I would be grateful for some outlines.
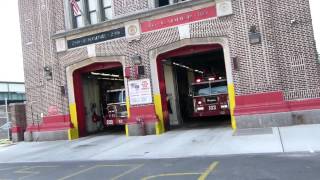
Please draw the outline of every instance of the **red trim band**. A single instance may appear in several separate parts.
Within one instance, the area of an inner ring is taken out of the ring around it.
[[[140,119],[145,122],[154,122],[158,121],[158,118],[155,111],[155,107],[152,103],[152,105],[148,105],[135,107],[130,107],[130,118],[129,118],[127,123],[129,124],[136,123],[138,119]]]
[[[235,116],[247,115],[262,114],[275,113],[306,110],[320,109],[320,99],[308,99],[304,100],[286,101],[284,99],[283,93],[281,92],[271,92],[269,93],[264,93],[248,95],[240,96],[236,96],[236,101]]]
[[[11,132],[14,133],[21,133],[23,131],[22,127],[18,126],[15,126],[11,127]]]
[[[27,131],[35,131],[39,132],[52,131],[63,130],[67,130],[74,127],[70,120],[70,115],[57,115],[55,116],[51,116],[45,117],[43,118],[43,122],[40,124],[36,124],[30,125],[27,127]]]

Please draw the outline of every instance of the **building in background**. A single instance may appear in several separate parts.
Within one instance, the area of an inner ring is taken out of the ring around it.
[[[19,0],[27,102],[27,139],[47,140],[58,139],[75,139],[101,130],[101,126],[125,125],[124,131],[127,135],[146,134],[160,134],[174,126],[184,124],[188,121],[196,120],[195,116],[206,116],[212,112],[228,116],[230,128],[254,128],[313,123],[320,123],[320,75],[312,26],[309,1],[279,0],[104,0],[57,0],[53,1]]]
[[[26,123],[25,106],[24,102],[26,101],[25,94],[25,86],[23,82],[4,82],[0,81],[0,135],[0,139],[3,139],[8,138],[8,129],[6,128],[2,128],[6,123],[7,125],[7,121],[11,122],[10,134],[11,138],[15,141],[19,141],[23,140],[23,132],[25,131]],[[7,99],[8,106],[6,108],[5,103],[5,99]],[[8,114],[6,114],[6,110],[8,110]],[[15,128],[15,127],[19,127],[20,128]]]
[[[8,104],[13,103],[21,103],[26,101],[25,92],[25,86],[23,82],[1,82],[0,80],[0,105],[4,105],[5,103],[5,99],[9,100],[8,101]]]

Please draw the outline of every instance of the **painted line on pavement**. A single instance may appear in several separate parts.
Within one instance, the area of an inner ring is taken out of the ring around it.
[[[115,180],[119,179],[119,178],[124,176],[130,173],[135,171],[143,166],[145,164],[141,164],[139,165],[134,165],[132,169],[128,169],[130,170],[123,172],[125,173],[122,173],[115,177],[111,178],[111,180]]]
[[[207,168],[205,172],[204,171],[198,179],[199,180],[206,180],[206,179],[209,175],[209,174],[213,172],[218,165],[220,163],[217,161],[213,161],[215,162],[211,163],[211,165]]]
[[[166,174],[161,174],[150,176],[144,177],[140,180],[145,180],[154,179],[160,177],[165,177],[180,176],[189,176],[193,175],[193,176],[202,174],[200,173],[168,173]]]
[[[215,170],[219,163],[218,161],[213,161],[209,166],[204,172],[200,173],[191,172],[181,173],[173,173],[161,174],[155,175],[144,177],[140,180],[148,180],[157,178],[162,177],[180,176],[186,176],[199,175],[201,176],[197,179],[200,180],[206,180],[210,173],[211,173]]]
[[[122,173],[117,176],[111,178],[111,180],[115,180],[120,178],[138,169],[144,165],[145,164],[119,164],[117,165],[96,165],[92,167],[84,169],[83,169],[72,174],[66,176],[59,179],[57,180],[65,180],[78,175],[100,167],[133,167],[129,169]]]
[[[59,180],[64,180],[78,175],[91,170],[96,168],[98,166],[91,166],[93,167],[83,169],[74,173],[63,177],[58,179]]]
[[[59,166],[26,166],[21,169],[13,172],[16,174],[28,174],[24,176],[17,178],[20,180],[36,175],[37,175],[41,173],[41,171],[32,171],[32,169],[37,168],[55,168]]]

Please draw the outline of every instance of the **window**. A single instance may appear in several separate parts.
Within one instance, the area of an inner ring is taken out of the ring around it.
[[[0,92],[8,92],[9,91],[8,88],[8,84],[6,83],[0,83]]]
[[[20,92],[24,93],[25,91],[25,85],[23,84],[8,84],[9,86],[9,91],[12,92]]]
[[[96,24],[98,22],[97,11],[97,0],[88,0],[88,13],[90,24]]]
[[[73,22],[75,28],[77,28],[84,27],[83,16],[81,12],[77,11],[76,11],[72,8],[71,8],[72,10],[73,16],[74,14],[73,19],[74,19]],[[82,5],[82,1],[80,0],[76,0],[76,2],[78,6],[81,10],[83,13]]]
[[[112,0],[72,0],[76,2],[81,11],[81,12],[76,10],[79,8],[73,6],[71,2],[70,7],[73,15],[72,24],[73,24],[73,28],[78,28],[83,27],[86,25],[92,24],[96,24],[99,22],[112,19],[113,14],[112,11]],[[65,0],[70,2],[72,1],[70,0]]]
[[[158,6],[156,7],[160,7],[165,6],[170,4],[169,0],[158,0]]]
[[[102,6],[103,8],[102,15],[103,13],[103,20],[107,20],[112,19],[112,0],[103,0]]]
[[[205,83],[201,84],[197,84],[193,85],[194,96],[205,96],[215,94],[223,94],[228,92],[227,87],[227,83],[226,81],[222,81],[222,82]]]
[[[186,0],[155,0],[155,7],[160,7],[165,6],[176,3],[184,1],[188,1]]]

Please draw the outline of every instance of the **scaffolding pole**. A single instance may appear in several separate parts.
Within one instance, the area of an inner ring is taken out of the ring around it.
[[[8,101],[6,97],[5,99],[5,108],[6,118],[6,122],[8,126],[10,125],[9,119],[8,108]],[[9,126],[7,129],[8,140],[10,140],[10,128]]]

